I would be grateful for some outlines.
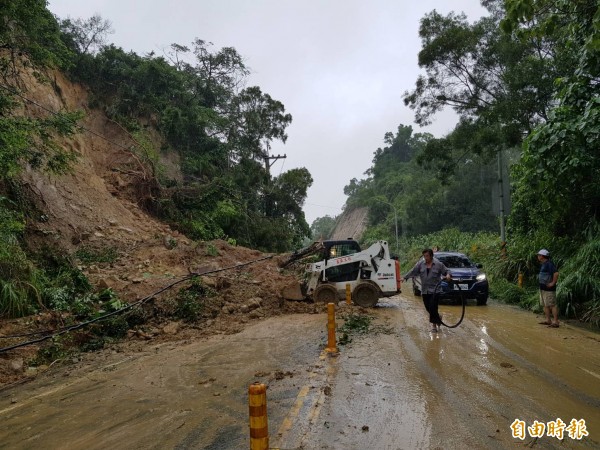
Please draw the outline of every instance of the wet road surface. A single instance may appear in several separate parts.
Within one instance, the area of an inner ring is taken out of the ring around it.
[[[373,332],[356,336],[333,357],[324,352],[327,342],[326,313],[274,317],[250,326],[241,333],[194,342],[145,346],[138,354],[106,353],[101,363],[83,361],[71,369],[61,368],[34,381],[0,393],[0,448],[13,449],[249,449],[248,387],[255,380],[266,384],[271,449],[379,449],[524,448],[600,448],[600,335],[566,325],[554,330],[538,324],[539,316],[495,302],[483,307],[468,306],[462,326],[430,334],[421,299],[405,294],[385,300],[367,314],[373,316]],[[589,433],[580,440],[569,437],[566,428],[562,441],[545,433],[534,439],[526,429],[523,441],[512,436],[511,424],[518,419],[527,427],[537,422],[556,422],[559,418],[568,428],[573,418],[579,422],[571,430]],[[441,306],[446,324],[459,319],[460,306]],[[349,307],[338,305],[338,326]]]

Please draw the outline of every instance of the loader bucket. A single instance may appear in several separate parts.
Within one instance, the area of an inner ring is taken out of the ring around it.
[[[282,297],[287,300],[293,300],[298,301],[305,300],[306,296],[302,292],[302,288],[300,282],[294,281],[282,289],[281,292]]]

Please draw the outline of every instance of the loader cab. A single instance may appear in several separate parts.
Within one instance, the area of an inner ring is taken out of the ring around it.
[[[360,252],[361,250],[360,246],[356,240],[350,239],[344,240],[335,240],[323,241],[324,251],[323,259],[328,259],[340,257],[349,255]]]
[[[357,241],[350,239],[346,240],[332,240],[323,242],[324,249],[323,250],[324,254],[323,256],[327,265],[327,260],[338,258],[354,254],[362,251]],[[325,270],[327,279],[331,282],[336,282],[353,281],[357,279],[359,274],[360,266],[359,261],[341,266],[328,268]]]

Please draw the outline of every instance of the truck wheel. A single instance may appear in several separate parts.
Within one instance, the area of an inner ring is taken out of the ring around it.
[[[354,304],[364,307],[374,307],[378,301],[380,292],[377,286],[369,282],[362,282],[357,285],[354,289],[352,293],[352,300]]]
[[[479,306],[483,306],[487,304],[487,302],[488,296],[486,295],[482,296],[478,296],[476,299],[477,305]]]
[[[416,296],[421,296],[421,292],[413,283],[413,294]]]
[[[333,285],[329,284],[319,284],[315,289],[312,295],[314,302],[323,303],[334,303],[337,301],[338,297],[337,289]]]

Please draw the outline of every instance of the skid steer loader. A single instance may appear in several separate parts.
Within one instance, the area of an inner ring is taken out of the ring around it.
[[[280,267],[285,267],[293,262],[314,254],[318,254],[322,257],[321,261],[305,264],[306,279],[304,283],[290,286],[283,289],[282,296],[287,299],[298,300],[308,298],[316,302],[336,302],[341,299],[345,298],[346,285],[350,284],[353,303],[365,307],[372,307],[376,305],[379,298],[395,295],[401,291],[401,279],[399,261],[391,258],[387,241],[378,241],[365,250],[361,250],[357,241],[349,240],[335,240],[318,242],[295,253],[281,263]]]

